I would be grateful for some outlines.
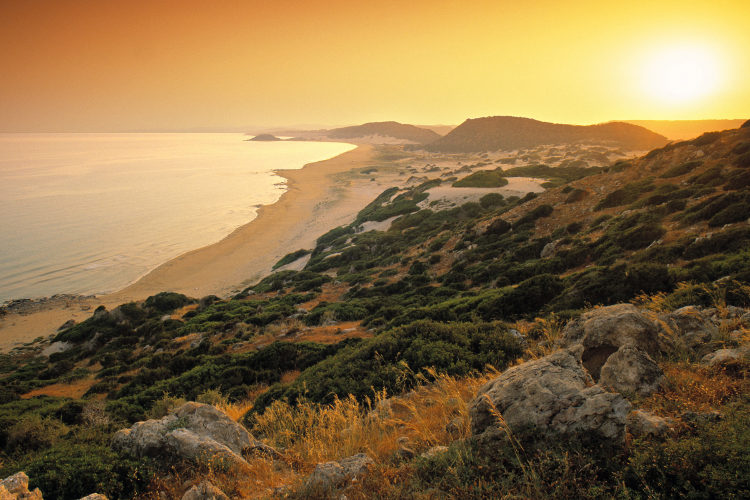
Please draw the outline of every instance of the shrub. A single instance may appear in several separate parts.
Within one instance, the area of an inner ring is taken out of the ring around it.
[[[506,221],[500,218],[496,218],[487,228],[484,234],[499,236],[504,234],[511,230],[512,225]]]
[[[479,202],[482,207],[486,209],[497,206],[502,206],[504,203],[504,198],[502,194],[496,193],[488,193],[480,198]]]
[[[742,202],[733,204],[725,208],[712,217],[708,222],[709,226],[713,227],[722,226],[726,224],[738,222],[746,220],[750,217],[750,203],[744,201]]]
[[[145,307],[154,310],[159,313],[167,313],[193,302],[195,301],[182,294],[171,292],[162,292],[147,298],[144,304]]]
[[[300,249],[296,251],[287,254],[274,264],[272,269],[274,270],[278,268],[293,262],[311,253],[311,250]]]
[[[595,206],[595,210],[598,210],[620,206],[632,203],[639,199],[642,195],[654,189],[655,187],[650,179],[645,180],[628,184],[621,188],[610,193]]]
[[[750,167],[750,152],[746,152],[746,153],[740,155],[736,158],[735,163],[738,167],[745,168]]]
[[[699,160],[693,160],[680,165],[677,165],[670,168],[661,175],[662,178],[666,178],[677,177],[689,173],[697,167],[703,164],[703,161]]]
[[[453,187],[484,187],[488,188],[493,187],[502,187],[507,185],[508,181],[505,177],[502,168],[499,168],[495,170],[484,170],[473,173],[457,181],[452,184]]]

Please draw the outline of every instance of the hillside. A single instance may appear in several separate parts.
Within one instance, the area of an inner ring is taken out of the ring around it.
[[[644,127],[666,137],[670,140],[684,140],[696,137],[706,132],[732,129],[740,126],[746,120],[732,120],[724,119],[722,120],[622,120],[628,123]]]
[[[287,498],[488,498],[511,496],[526,498],[741,498],[750,494],[750,364],[750,126],[667,145],[640,157],[595,167],[528,165],[499,170],[482,156],[453,158],[391,147],[383,149],[408,176],[414,164],[436,177],[386,189],[349,223],[320,235],[313,248],[296,250],[279,262],[279,270],[232,298],[193,298],[167,292],[108,311],[102,307],[80,324],[64,325],[53,339],[41,339],[0,357],[0,479],[21,470],[49,497],[79,498],[96,490],[112,496],[179,496],[208,479],[232,496]],[[457,178],[484,167],[505,179],[530,176],[547,179],[545,192],[503,196],[503,186],[488,189],[476,201],[439,204],[433,195]],[[207,438],[197,416],[201,412],[233,429]],[[195,452],[197,444],[227,459],[216,465]],[[229,436],[242,435],[242,444],[220,442]],[[283,269],[298,261],[300,270]]]
[[[413,125],[403,124],[393,121],[386,122],[373,122],[360,125],[333,129],[326,131],[326,136],[333,139],[353,139],[374,136],[389,137],[406,141],[418,144],[426,144],[442,137],[434,131],[424,128],[417,127]]]
[[[630,150],[647,150],[667,144],[667,138],[639,126],[621,122],[613,122],[588,126],[568,125],[543,122],[527,118],[504,116],[468,119],[445,136],[427,145],[425,149],[435,152],[457,153],[519,149],[551,144],[586,143],[615,145]]]

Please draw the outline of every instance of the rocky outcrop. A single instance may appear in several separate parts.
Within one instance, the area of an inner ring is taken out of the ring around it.
[[[611,355],[621,347],[627,345],[634,346],[653,357],[659,350],[657,329],[652,321],[631,304],[618,304],[612,306],[597,308],[582,315],[579,319],[569,322],[563,332],[563,342],[568,346],[580,344],[584,347],[581,356],[582,363],[595,380],[599,380],[601,369]]]
[[[206,460],[219,460],[234,466],[248,465],[242,455],[252,452],[258,452],[275,458],[279,455],[275,450],[254,439],[246,429],[212,406],[193,402],[188,402],[169,415],[161,419],[135,423],[130,429],[123,429],[117,432],[112,441],[113,448],[138,457],[147,456],[167,456],[191,461]]]
[[[94,493],[80,499],[81,500],[108,500],[106,496],[98,493]]]
[[[603,386],[620,393],[635,394],[647,396],[658,390],[664,382],[663,372],[650,356],[636,347],[629,345],[624,345],[609,357],[601,369],[599,383]]]
[[[750,360],[750,344],[733,349],[721,349],[708,354],[702,358],[701,362],[712,367],[719,366],[725,366],[746,360]]]
[[[652,436],[657,437],[665,435],[670,429],[671,420],[656,416],[642,410],[635,410],[628,415],[627,420],[627,431],[635,437],[639,437]]]
[[[360,478],[367,474],[375,464],[373,460],[366,454],[362,453],[346,458],[339,461],[334,461],[323,463],[319,463],[307,480],[305,484],[309,490],[321,492],[328,491],[340,487],[346,483]]]
[[[513,367],[480,388],[477,396],[470,404],[471,427],[473,435],[495,433],[506,425],[513,431],[529,426],[545,433],[578,434],[588,434],[595,433],[607,439],[619,441],[624,438],[625,420],[631,405],[619,394],[604,391],[600,386],[594,385],[575,353],[568,350],[560,350],[548,356]]]
[[[182,500],[229,500],[228,496],[210,482],[205,481],[197,485],[196,485],[191,488],[182,496]]]
[[[19,472],[0,481],[0,500],[43,500],[42,494],[38,488],[34,489],[33,491],[29,491],[28,487],[29,481],[29,477],[23,472]]]

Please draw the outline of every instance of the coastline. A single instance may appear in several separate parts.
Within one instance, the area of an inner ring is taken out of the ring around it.
[[[363,176],[347,175],[351,170],[367,166],[373,157],[373,146],[360,144],[354,149],[329,159],[307,164],[300,169],[277,170],[276,173],[287,180],[287,190],[274,204],[261,206],[255,219],[240,227],[218,242],[183,254],[162,264],[122,290],[106,295],[55,302],[30,313],[10,313],[0,317],[0,352],[8,351],[16,345],[53,334],[61,324],[70,319],[80,321],[90,316],[94,308],[103,305],[109,309],[125,302],[140,300],[162,291],[173,291],[197,298],[212,294],[226,296],[256,282],[271,271],[271,267],[283,256],[300,248],[312,248],[317,237],[334,227],[350,222],[358,212],[384,189],[382,182],[372,182]]]

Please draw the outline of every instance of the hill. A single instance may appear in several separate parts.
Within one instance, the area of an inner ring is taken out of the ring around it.
[[[693,138],[710,131],[717,131],[738,128],[746,120],[738,119],[722,119],[718,120],[622,120],[626,122],[641,126],[653,131],[666,137],[670,140],[683,140]]]
[[[310,249],[290,253],[279,264],[308,258],[300,270],[277,271],[232,298],[204,297],[199,300],[168,292],[109,310],[102,307],[82,323],[63,326],[53,340],[41,339],[0,358],[0,479],[22,469],[50,497],[79,498],[96,490],[112,495],[180,497],[188,487],[209,478],[233,497],[338,498],[315,489],[314,477],[329,476],[349,498],[613,498],[745,498],[750,490],[750,363],[750,122],[746,128],[712,133],[656,149],[638,158],[597,168],[522,166],[505,171],[505,175],[560,175],[550,190],[518,198],[490,191],[478,201],[439,209],[430,197],[442,180],[391,187],[371,202],[352,222],[321,235]],[[241,422],[261,444],[237,449],[249,470],[236,472],[187,456],[196,426],[185,414],[185,400],[210,403]],[[150,417],[131,432],[151,452],[138,458],[110,445],[118,430]],[[350,473],[352,458],[370,455],[367,474]],[[435,154],[434,167],[449,161]],[[155,426],[159,432],[137,432]]]
[[[667,144],[667,138],[639,126],[621,122],[615,122],[586,126],[556,124],[520,117],[500,116],[467,120],[445,136],[427,145],[426,150],[436,152],[458,153],[518,149],[550,144],[583,143],[601,143],[615,145],[630,150],[646,150]]]
[[[413,125],[403,124],[393,121],[385,122],[373,122],[360,125],[333,129],[327,131],[326,134],[329,138],[340,139],[353,139],[362,137],[375,136],[390,137],[418,144],[426,144],[432,142],[441,137],[439,134],[429,129],[417,127]]]

